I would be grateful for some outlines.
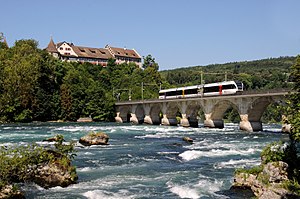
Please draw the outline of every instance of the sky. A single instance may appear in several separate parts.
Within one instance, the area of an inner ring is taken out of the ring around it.
[[[107,44],[114,47],[125,47],[129,49],[135,49],[142,56],[153,55],[161,70],[192,66],[241,61],[248,61],[281,56],[295,56],[300,54],[300,0],[294,0],[117,0],[111,1],[105,0],[0,0],[0,32],[3,32],[9,45],[12,46],[16,40],[25,39],[33,39],[39,41],[39,48],[46,48],[52,35],[54,42],[74,42],[74,45],[100,48],[104,48]]]

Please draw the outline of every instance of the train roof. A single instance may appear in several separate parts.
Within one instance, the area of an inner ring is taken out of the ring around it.
[[[235,81],[222,81],[224,82],[220,82],[205,84],[204,87],[218,86],[221,85],[236,84]]]
[[[164,89],[159,91],[160,93],[163,92],[167,92],[179,90],[183,90],[194,89],[201,87],[201,85],[195,85],[193,86],[189,86],[176,88]]]

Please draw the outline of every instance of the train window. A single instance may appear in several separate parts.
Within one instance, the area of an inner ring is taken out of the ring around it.
[[[204,87],[204,93],[215,92],[219,92],[219,86],[214,86],[210,87]]]
[[[176,93],[176,95],[182,95],[183,94],[182,90],[177,90]]]
[[[223,90],[226,89],[235,89],[236,88],[234,84],[227,84],[229,85],[224,85],[222,86]]]
[[[198,89],[196,88],[194,89],[189,89],[184,91],[185,95],[193,94],[197,94],[198,93]]]
[[[166,95],[167,96],[175,96],[177,92],[178,91],[169,91],[171,92],[167,92]]]

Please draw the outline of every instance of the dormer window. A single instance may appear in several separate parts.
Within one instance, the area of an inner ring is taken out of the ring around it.
[[[103,54],[107,54],[105,52],[101,51],[99,51]]]
[[[93,53],[96,53],[96,51],[94,50],[89,50]]]
[[[81,52],[85,52],[85,50],[84,49],[80,49]]]

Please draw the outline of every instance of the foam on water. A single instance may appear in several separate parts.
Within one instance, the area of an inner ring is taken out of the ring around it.
[[[130,196],[126,190],[121,190],[117,193],[113,193],[108,191],[100,190],[94,190],[92,191],[88,191],[82,194],[84,196],[88,198],[89,199],[121,199],[128,199],[135,198],[134,196]]]
[[[243,159],[235,160],[231,159],[228,161],[220,162],[215,164],[214,167],[215,169],[230,168],[239,168],[243,167],[243,168],[251,166],[258,166],[260,163],[261,162],[259,158],[254,158],[256,159]]]
[[[85,167],[83,168],[77,168],[76,170],[79,172],[89,172],[93,170],[91,167]]]
[[[223,181],[218,180],[220,181],[213,179],[206,178],[199,180],[198,184],[194,186],[200,190],[202,195],[209,196],[215,198],[220,198],[224,199],[227,198],[226,196],[222,195],[216,194],[216,192],[220,191],[222,186],[223,186]]]
[[[188,161],[202,157],[216,157],[234,155],[249,155],[254,153],[258,150],[251,148],[250,148],[246,150],[235,150],[231,149],[229,150],[225,150],[213,149],[209,151],[203,151],[189,150],[184,152],[178,155],[183,159],[183,160]]]
[[[171,186],[170,189],[171,192],[177,195],[181,198],[185,198],[196,199],[200,198],[201,195],[196,191],[198,190],[188,187],[184,186],[174,185],[175,186]]]

